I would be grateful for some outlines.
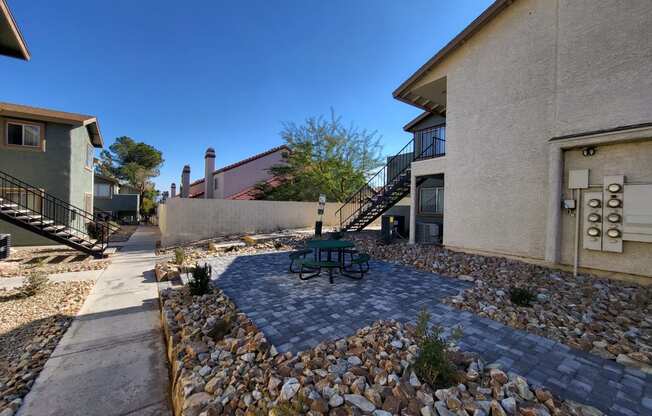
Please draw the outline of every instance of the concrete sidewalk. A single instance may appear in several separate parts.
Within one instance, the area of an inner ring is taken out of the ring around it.
[[[171,415],[168,400],[168,369],[160,325],[157,287],[152,270],[155,262],[154,247],[158,232],[154,227],[139,227],[119,253],[114,257],[110,266],[102,273],[80,312],[48,361],[18,413],[19,416],[74,415]]]

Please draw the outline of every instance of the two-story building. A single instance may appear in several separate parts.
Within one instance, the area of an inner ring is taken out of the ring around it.
[[[94,180],[94,213],[109,218],[124,224],[138,224],[140,217],[140,195],[138,191],[129,185],[122,184],[116,179],[96,174]]]
[[[60,202],[55,212],[42,214],[51,214],[59,219],[66,203],[79,209],[71,208],[71,214],[65,220],[66,225],[72,225],[82,213],[93,213],[93,201],[94,179],[93,166],[95,149],[104,146],[97,119],[93,116],[0,102],[0,198],[16,203],[27,209],[42,212],[46,194]],[[0,233],[12,234],[12,243],[16,245],[28,245],[53,244],[52,240],[0,220]],[[42,193],[43,197],[36,197],[30,189],[37,189]]]
[[[415,157],[410,166],[410,242],[417,242],[438,230],[444,245],[457,249],[509,255],[606,270],[652,276],[652,4],[647,0],[614,1],[561,0],[498,0],[395,90],[394,97],[424,111],[405,128],[415,135]]]

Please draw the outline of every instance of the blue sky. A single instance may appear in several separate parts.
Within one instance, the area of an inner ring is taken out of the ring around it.
[[[312,115],[328,114],[332,106],[345,121],[382,134],[385,154],[398,151],[410,138],[401,127],[420,111],[391,97],[393,90],[487,7],[492,0],[412,1],[295,0],[291,1],[209,1],[127,0],[95,1],[7,0],[33,54],[31,62],[0,58],[0,75],[3,85],[0,100],[98,116],[107,147],[115,137],[126,135],[151,144],[162,150],[166,161],[156,182],[163,191],[179,179],[183,164],[191,163],[193,180],[203,174],[203,153],[208,146],[216,148],[218,168],[282,143],[279,135],[283,121],[299,122]]]

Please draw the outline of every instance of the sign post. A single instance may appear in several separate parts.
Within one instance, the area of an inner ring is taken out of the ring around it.
[[[317,220],[315,224],[315,235],[316,237],[320,237],[322,235],[323,217],[325,206],[326,201],[326,197],[324,194],[320,194],[319,198],[317,214],[318,214]]]

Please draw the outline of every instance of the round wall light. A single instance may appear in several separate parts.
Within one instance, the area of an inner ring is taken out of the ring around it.
[[[598,199],[590,199],[588,203],[589,207],[594,208],[599,208],[601,204],[601,201]]]
[[[592,237],[596,237],[600,236],[600,231],[598,228],[594,227],[591,227],[587,229],[587,234]]]
[[[622,188],[623,187],[619,184],[615,183],[608,185],[607,190],[612,193],[616,193],[621,192]]]
[[[593,222],[599,222],[601,218],[600,219],[600,215],[595,213],[592,213],[588,215],[588,221]]]
[[[610,213],[607,218],[609,222],[613,223],[617,223],[621,222],[621,217],[619,214],[615,213]]]
[[[608,237],[613,238],[619,238],[621,235],[620,229],[612,228],[607,231],[607,233]]]
[[[613,198],[609,200],[608,201],[607,203],[609,207],[613,208],[617,208],[621,206],[621,200],[617,198]]]

